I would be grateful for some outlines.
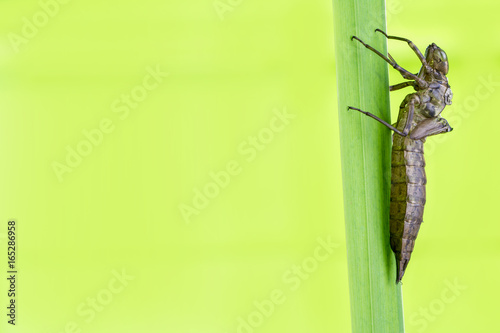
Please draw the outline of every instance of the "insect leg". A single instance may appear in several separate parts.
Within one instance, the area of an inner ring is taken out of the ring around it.
[[[410,72],[398,65],[394,59],[389,55],[390,59],[371,46],[363,42],[362,40],[355,36],[351,36],[351,40],[355,39],[365,46],[367,48],[376,54],[383,59],[388,63],[395,69],[399,71],[403,78],[410,80],[415,80],[421,88],[422,87],[427,87],[428,83],[424,80],[416,75]]]
[[[431,118],[426,119],[421,122],[414,128],[410,134],[410,138],[414,140],[422,139],[432,135],[435,135],[443,133],[450,132],[453,130],[448,123],[446,119],[439,117]]]
[[[364,111],[358,108],[353,108],[355,107],[348,106],[348,110],[355,110],[360,112],[376,120],[381,123],[388,128],[393,131],[397,133],[402,136],[406,136],[408,134],[405,134],[397,129],[397,128],[391,125],[385,121],[380,118],[369,112]]]
[[[379,32],[383,34],[387,39],[392,39],[396,40],[403,41],[407,42],[410,47],[415,53],[422,63],[423,65],[427,65],[427,63],[424,56],[423,56],[421,52],[415,44],[410,40],[405,38],[394,36],[388,35],[383,31],[380,29],[376,29],[375,32]]]
[[[407,108],[408,112],[405,123],[405,125],[402,132],[403,136],[407,136],[410,130],[413,121],[415,105],[416,105],[420,104],[420,100],[417,94],[413,93],[414,94],[408,94],[405,98],[400,105],[400,109],[399,113],[400,115],[404,113],[405,113],[404,109]]]
[[[408,81],[399,84],[393,85],[389,87],[389,90],[392,91],[398,90],[406,87],[411,86],[415,88],[416,84],[414,81]]]
[[[405,134],[402,136],[407,136],[410,130],[413,120],[414,115],[415,99],[411,99],[408,104],[408,115],[407,117],[405,126],[402,133]]]
[[[370,50],[375,53],[383,59],[392,66],[394,66],[396,63],[393,58],[392,60],[387,57],[371,46],[363,42],[362,40],[355,36],[353,36],[352,35],[351,40],[355,39],[357,40],[363,45]]]

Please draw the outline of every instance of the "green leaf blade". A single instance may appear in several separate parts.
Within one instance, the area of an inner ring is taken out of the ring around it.
[[[386,54],[386,41],[384,36],[375,32],[376,27],[385,31],[385,1],[353,0],[334,0],[334,21],[341,152],[349,279],[352,325],[353,332],[404,332],[401,286],[395,284],[396,276],[395,260],[389,244],[389,211],[391,134],[389,130],[374,120],[356,111],[347,111],[347,106],[354,106],[373,113],[390,123],[387,63],[356,41],[350,41],[354,34],[381,52]]]

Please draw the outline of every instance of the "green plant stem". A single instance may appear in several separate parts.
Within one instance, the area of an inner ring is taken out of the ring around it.
[[[391,133],[388,129],[372,119],[356,111],[347,111],[347,106],[354,106],[373,113],[390,123],[389,97],[387,63],[356,41],[351,41],[351,37],[355,35],[382,52],[386,53],[386,41],[384,35],[373,32],[377,27],[385,31],[385,2],[381,0],[334,0],[334,23],[337,75],[339,120],[347,249],[352,328],[352,332],[379,332],[383,333],[404,332],[401,286],[396,284],[396,272],[395,259],[389,245],[389,214]]]

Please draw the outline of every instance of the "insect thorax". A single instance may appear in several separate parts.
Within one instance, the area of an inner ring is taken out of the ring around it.
[[[428,117],[437,117],[442,112],[446,105],[450,105],[452,97],[452,92],[447,82],[433,81],[435,82],[431,82],[427,88],[418,92],[420,99],[421,104],[419,108],[423,116]]]

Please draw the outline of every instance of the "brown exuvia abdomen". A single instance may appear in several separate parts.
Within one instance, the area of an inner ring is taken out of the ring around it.
[[[401,280],[410,259],[418,232],[422,221],[426,195],[425,191],[426,177],[424,168],[425,164],[423,153],[423,140],[413,140],[408,137],[404,138],[394,133],[392,153],[391,199],[390,206],[390,241],[391,247],[396,256],[397,268],[397,283]]]

